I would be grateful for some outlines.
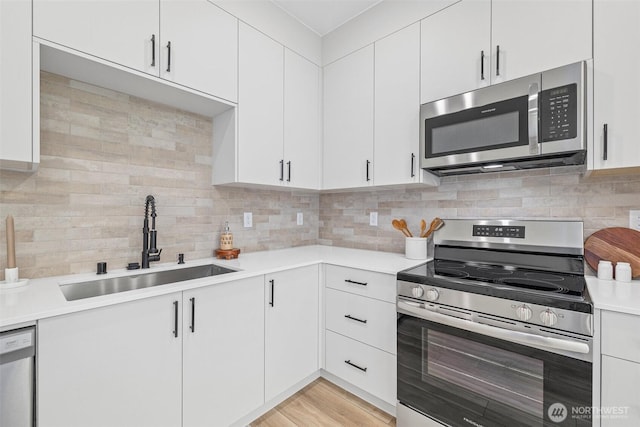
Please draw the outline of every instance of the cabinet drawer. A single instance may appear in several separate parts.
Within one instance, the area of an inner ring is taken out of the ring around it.
[[[345,267],[331,265],[327,265],[325,272],[325,281],[326,287],[370,297],[389,302],[395,303],[396,299],[396,277],[392,275]]]
[[[396,405],[396,357],[383,351],[330,331],[326,331],[326,370],[392,405]]]
[[[326,295],[326,328],[359,341],[386,351],[396,355],[396,308],[395,304],[327,288]]]
[[[640,363],[640,316],[607,311],[603,311],[601,320],[602,328],[602,342],[601,353],[621,358]]]

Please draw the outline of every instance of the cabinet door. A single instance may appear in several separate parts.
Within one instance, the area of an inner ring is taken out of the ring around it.
[[[238,96],[239,126],[238,134],[239,142],[239,178],[240,182],[272,185],[281,185],[284,179],[283,138],[283,85],[284,47],[263,34],[243,23],[239,23],[239,92]]]
[[[313,373],[319,368],[318,355],[318,266],[316,265],[265,275],[266,296],[265,301],[265,401],[270,400]]]
[[[429,102],[473,90],[489,84],[491,73],[491,0],[478,0],[459,2],[421,21],[421,103]]]
[[[594,4],[594,130],[593,163],[595,169],[608,169],[640,166],[640,131],[637,124],[640,113],[640,106],[637,101],[640,97],[640,54],[637,48],[630,48],[630,43],[637,47],[640,36],[640,2],[628,1],[596,0]],[[607,140],[606,161],[604,147],[605,125],[607,126]]]
[[[610,412],[603,412],[600,419],[602,427],[636,427],[640,418],[640,400],[638,399],[637,386],[640,382],[640,364],[617,358],[603,355],[602,358],[601,408]]]
[[[197,427],[207,425],[229,425],[264,403],[264,294],[263,277],[261,276],[184,292],[183,326],[184,330],[183,377],[183,427]]]
[[[284,148],[285,170],[285,184],[298,188],[319,189],[321,156],[320,143],[320,72],[317,66],[299,55],[285,48],[284,75]]]
[[[237,50],[238,46],[237,19],[210,2],[205,0],[161,0],[160,5],[161,51],[162,55],[161,77],[206,93],[235,102],[237,98]],[[170,68],[167,46],[171,42]]]
[[[159,75],[159,5],[158,0],[33,0],[33,27],[34,35],[53,42],[150,74]],[[155,63],[153,59],[153,37],[155,41]]]
[[[32,43],[31,20],[31,3],[26,1],[13,1],[0,1],[0,168],[6,168],[29,170],[36,167],[39,162],[39,148],[32,132],[32,104],[33,100],[32,85]]]
[[[374,109],[374,46],[370,45],[324,67],[324,142],[323,165],[323,189],[363,187],[373,184],[373,131]]]
[[[375,43],[375,106],[374,135],[375,185],[386,185],[418,182],[419,173],[419,124],[420,102],[419,94],[420,84],[420,24],[417,23]]]
[[[38,324],[38,386],[37,390],[38,426],[66,427],[159,426],[175,427],[181,425],[181,403],[182,329],[176,319],[176,309],[181,310],[181,293],[177,293],[40,320]]]
[[[586,0],[524,0],[520,1],[506,0],[492,0],[492,7],[492,83],[509,80],[591,58],[592,54],[592,0]],[[499,45],[499,59],[497,50]]]

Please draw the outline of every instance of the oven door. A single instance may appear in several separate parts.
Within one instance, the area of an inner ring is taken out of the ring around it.
[[[416,417],[426,415],[424,425],[433,425],[431,419],[448,426],[506,426],[591,426],[592,363],[566,356],[424,319],[399,312],[397,324],[397,365],[398,427],[414,426]],[[408,410],[413,413],[404,417]]]

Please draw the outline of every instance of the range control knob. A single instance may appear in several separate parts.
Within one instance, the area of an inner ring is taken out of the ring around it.
[[[540,313],[540,319],[542,323],[546,326],[554,326],[557,322],[558,319],[556,313],[551,310],[552,309],[548,309],[543,311]]]
[[[424,293],[424,290],[419,286],[415,286],[417,287],[412,288],[412,293],[413,297],[418,298],[422,297]]]
[[[516,315],[520,320],[524,321],[528,321],[532,316],[532,312],[531,308],[524,304],[522,304],[516,308]]]
[[[426,291],[426,299],[429,301],[436,301],[439,297],[439,293],[437,289],[433,288],[430,289]]]

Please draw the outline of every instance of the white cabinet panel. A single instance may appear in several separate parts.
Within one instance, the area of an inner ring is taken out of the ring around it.
[[[325,274],[325,286],[331,288],[384,301],[395,303],[396,299],[396,279],[395,275],[374,272],[346,267],[330,265],[326,265]]]
[[[475,0],[459,2],[421,21],[421,103],[426,103],[479,88],[490,84],[491,68],[491,0]]]
[[[637,101],[640,97],[640,53],[637,47],[640,40],[640,2],[616,0],[595,0],[594,5],[594,138],[592,151],[593,169],[610,169],[640,166],[640,132],[637,123],[640,112],[640,105]],[[607,125],[607,159],[604,160],[604,126]]]
[[[602,373],[601,394],[602,392],[601,404],[602,410],[607,412],[603,413],[600,418],[601,427],[636,427],[640,419],[640,401],[637,390],[640,383],[640,363],[631,362],[613,357],[603,355],[601,365]],[[603,337],[606,336],[607,331],[603,331]],[[614,413],[611,411],[618,411]]]
[[[160,18],[161,77],[192,88],[235,102],[237,98],[237,66],[238,60],[237,19],[210,2],[205,0],[160,0]],[[168,67],[168,51],[166,45],[171,42],[171,67]]]
[[[373,157],[374,97],[374,46],[370,45],[324,67],[324,142],[323,165],[323,189],[364,187],[372,185],[374,172]]]
[[[177,293],[40,320],[38,324],[38,379],[37,418],[39,427],[83,427],[142,426],[157,427],[162,426],[173,427],[181,425],[182,357],[182,329],[176,320],[175,303],[181,311],[182,293]],[[178,337],[174,336],[176,323]]]
[[[375,43],[375,115],[374,150],[375,170],[374,185],[389,185],[419,182],[420,170],[419,159],[420,67],[420,25],[417,23]]]
[[[264,361],[265,371],[265,401],[270,400],[313,373],[319,369],[318,352],[319,309],[318,290],[318,266],[314,265],[271,274],[265,276],[265,357]]]
[[[396,356],[333,332],[326,331],[326,370],[392,405],[396,405]]]
[[[592,54],[592,0],[524,0],[520,1],[506,0],[492,0],[491,40],[493,52],[491,74],[493,83],[509,80],[591,58]],[[500,50],[498,64],[497,46]]]
[[[197,427],[205,425],[229,425],[264,403],[264,294],[263,277],[261,276],[184,292],[183,329],[183,427]]]
[[[320,172],[321,158],[320,135],[321,131],[320,122],[321,117],[320,110],[321,100],[320,71],[317,66],[289,49],[285,49],[284,72],[284,150],[285,172],[284,182],[289,186],[299,188],[318,189],[320,184]]]
[[[158,75],[160,70],[159,51],[160,38],[159,29],[159,0],[33,0],[33,23],[34,35],[42,38],[143,72]],[[155,41],[155,63],[153,59],[153,37]]]
[[[38,114],[38,104],[32,109],[34,97],[32,86],[32,75],[35,82],[39,81],[39,75],[33,76],[34,68],[32,62],[32,37],[31,16],[32,12],[31,3],[27,1],[0,1],[0,168],[4,168],[29,171],[37,168],[39,161],[39,132],[32,132],[32,114]],[[34,99],[39,99],[39,93]]]
[[[364,343],[381,349],[393,354],[396,354],[396,304],[386,302],[328,288],[325,293],[326,321],[326,328]]]
[[[283,97],[284,47],[263,34],[243,23],[239,24],[239,120],[238,132],[239,182],[280,186],[284,174],[283,145],[284,120],[283,115]]]
[[[602,340],[601,349],[602,353],[640,363],[640,334],[637,333],[640,331],[640,316],[636,316],[628,314],[608,311],[603,311],[601,320],[602,328]]]

